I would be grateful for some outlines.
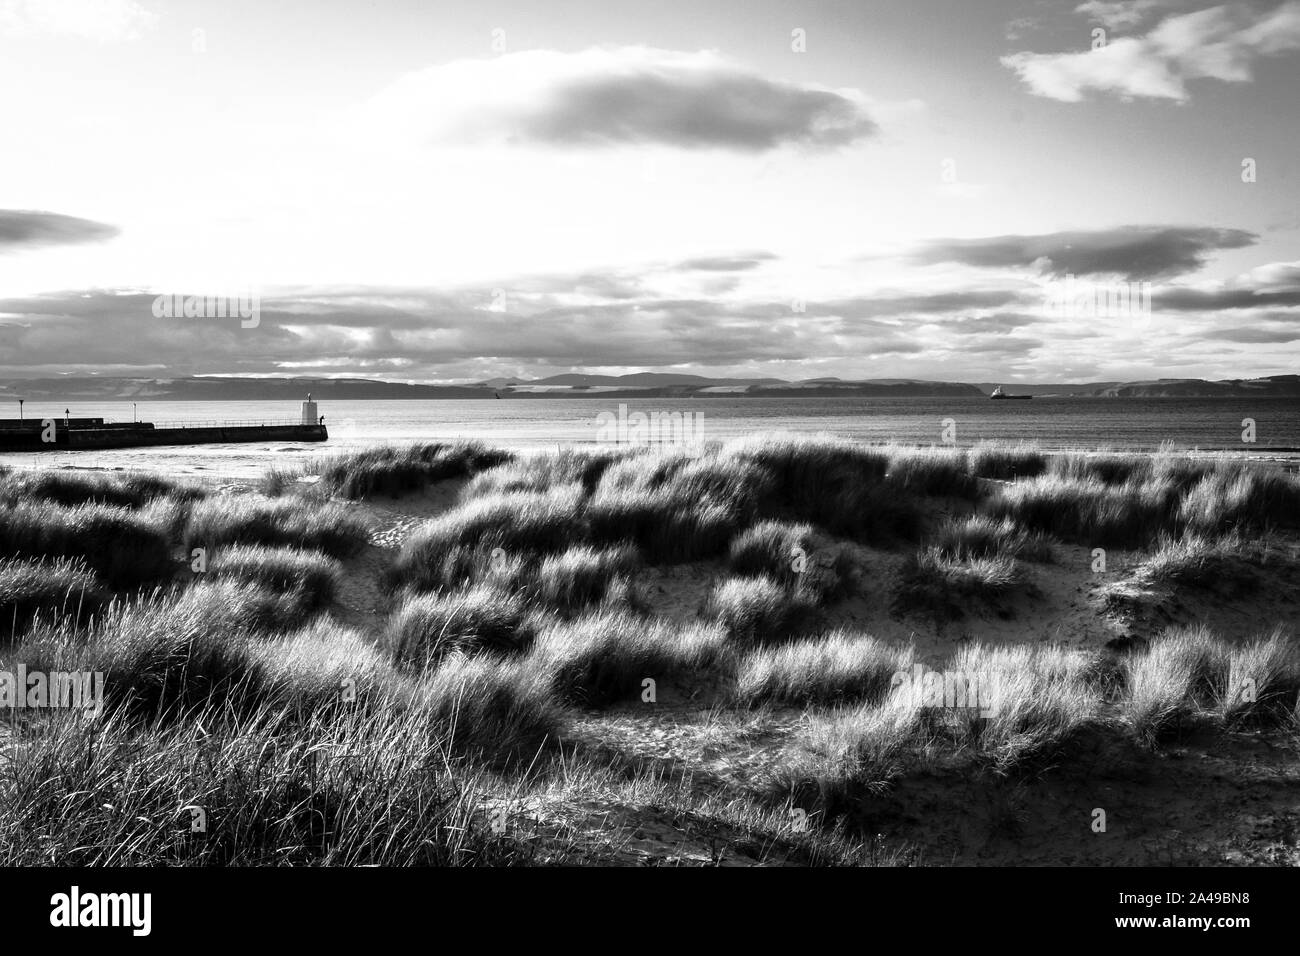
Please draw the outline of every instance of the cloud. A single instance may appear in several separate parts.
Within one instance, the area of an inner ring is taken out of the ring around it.
[[[156,24],[158,17],[133,0],[0,0],[0,34],[19,37],[44,35],[73,36],[105,43],[111,43],[137,39]]]
[[[1126,99],[1147,98],[1183,101],[1188,99],[1187,81],[1197,79],[1214,79],[1224,82],[1242,83],[1252,81],[1255,60],[1300,49],[1300,0],[1288,0],[1268,12],[1249,5],[1218,6],[1166,18],[1144,36],[1116,38],[1098,48],[1080,52],[1042,54],[1024,51],[1000,58],[1003,65],[1013,70],[1034,95],[1076,103],[1091,91],[1116,94]],[[1137,14],[1132,5],[1108,13],[1125,19]],[[1078,10],[1089,12],[1117,5],[1085,4]]]
[[[1075,8],[1075,12],[1086,15],[1092,20],[1100,23],[1109,29],[1127,29],[1141,24],[1151,12],[1168,6],[1171,0],[1089,0]]]
[[[1036,268],[1040,273],[1057,277],[1104,274],[1124,276],[1130,280],[1166,277],[1193,272],[1201,267],[1210,253],[1219,249],[1239,248],[1253,244],[1258,237],[1244,230],[1207,227],[1147,226],[1128,226],[1105,230],[1069,231],[1040,235],[1011,235],[971,239],[935,239],[924,244],[912,257],[923,264],[954,262],[981,268]]]
[[[441,65],[409,75],[376,97],[369,107],[376,122],[405,130],[423,141],[455,145],[473,143],[533,144],[554,147],[654,144],[686,149],[717,148],[756,153],[785,145],[825,148],[844,145],[876,134],[878,125],[866,114],[862,95],[770,78],[714,52],[685,53],[642,47],[592,49],[576,53],[531,51]]]
[[[1153,308],[1159,310],[1194,312],[1253,309],[1270,309],[1300,306],[1300,261],[1266,264],[1226,281],[1198,286],[1165,286],[1152,291]]]
[[[0,209],[0,253],[15,249],[103,241],[114,237],[120,233],[116,227],[90,220],[48,212]]]
[[[674,268],[680,271],[733,272],[752,270],[767,261],[777,258],[773,254],[764,252],[749,253],[730,256],[704,257],[685,260],[677,264]]]

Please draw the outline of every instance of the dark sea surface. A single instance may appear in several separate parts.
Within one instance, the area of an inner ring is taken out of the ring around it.
[[[318,410],[331,434],[328,444],[262,443],[0,456],[0,462],[16,465],[67,465],[155,469],[173,472],[249,473],[283,460],[380,442],[472,438],[509,448],[595,442],[609,438],[608,422],[621,413],[694,413],[695,437],[713,441],[765,432],[825,433],[863,441],[941,444],[946,425],[961,447],[984,441],[1034,442],[1047,449],[1073,448],[1156,449],[1163,444],[1182,449],[1242,451],[1257,454],[1300,448],[1300,399],[1258,398],[1186,399],[1037,398],[1030,400],[903,398],[760,398],[630,399],[626,398],[413,401],[320,401]],[[295,402],[138,402],[138,419],[162,425],[173,423],[298,421],[301,411]],[[113,421],[132,421],[131,402],[85,402],[61,406],[27,403],[25,417],[62,417],[66,407],[74,417],[101,417]],[[1255,442],[1243,442],[1246,418],[1254,421]],[[649,424],[639,433],[644,437],[672,437]]]

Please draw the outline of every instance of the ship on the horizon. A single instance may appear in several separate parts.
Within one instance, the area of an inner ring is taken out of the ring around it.
[[[990,399],[1004,399],[1027,400],[1033,397],[1031,394],[1009,394],[1004,392],[1000,386],[996,386],[990,395]]]

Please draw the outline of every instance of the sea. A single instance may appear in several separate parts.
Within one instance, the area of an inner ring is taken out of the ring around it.
[[[1239,453],[1266,459],[1295,460],[1300,449],[1300,398],[1110,398],[1040,397],[1025,401],[976,398],[753,398],[636,399],[594,397],[420,401],[317,401],[330,437],[326,443],[269,442],[108,450],[0,454],[0,466],[139,470],[220,478],[246,478],[300,460],[380,443],[469,439],[514,449],[680,437],[662,416],[680,413],[692,440],[722,440],[765,433],[821,433],[864,442],[894,442],[924,446],[952,443],[966,447],[982,442],[1034,443],[1047,450],[1070,449],[1156,450],[1162,447],[1209,453]],[[108,421],[149,421],[158,426],[173,424],[298,422],[302,411],[296,402],[137,402],[25,403],[24,418],[100,417]]]

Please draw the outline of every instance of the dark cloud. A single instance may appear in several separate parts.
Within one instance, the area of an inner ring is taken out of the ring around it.
[[[175,374],[327,372],[338,368],[408,378],[440,378],[452,367],[587,367],[684,365],[721,366],[755,362],[807,362],[842,359],[843,355],[919,355],[934,347],[911,327],[906,313],[925,314],[976,307],[973,303],[1004,302],[1018,294],[1008,292],[902,296],[808,304],[801,313],[788,302],[720,302],[707,298],[613,300],[555,305],[552,293],[507,293],[504,312],[493,307],[492,290],[333,289],[295,291],[262,298],[258,327],[244,329],[238,319],[156,318],[153,293],[112,290],[81,290],[0,301],[0,369],[165,370]]]
[[[712,72],[648,70],[583,78],[555,88],[544,109],[514,116],[514,128],[522,139],[553,145],[606,145],[628,143],[656,143],[685,148],[719,147],[745,151],[763,151],[788,143],[822,146],[841,146],[877,133],[877,126],[855,103],[836,93],[765,79],[757,74],[721,66]]]
[[[119,230],[113,226],[81,218],[48,212],[0,209],[0,252],[16,249],[103,241],[119,235]]]
[[[879,130],[856,95],[768,77],[742,64],[711,52],[686,53],[641,47],[623,47],[567,53],[535,50],[429,68],[404,78],[374,100],[375,115],[432,142],[530,144],[558,147],[601,147],[631,144],[760,152],[787,145],[821,148],[836,147],[875,135]]]
[[[754,253],[732,256],[704,257],[684,260],[671,267],[676,271],[734,272],[754,269],[763,262],[773,260],[778,257],[770,253],[758,252]]]
[[[1032,316],[1017,314],[999,313],[994,315],[962,318],[955,320],[945,320],[942,324],[948,331],[961,335],[988,334],[1006,335],[1018,329],[1044,321]]]
[[[1042,235],[1010,235],[972,239],[938,239],[927,242],[916,252],[913,259],[924,264],[955,262],[981,268],[1034,268],[1043,274],[1055,276],[1120,275],[1131,281],[1169,277],[1197,271],[1214,250],[1246,247],[1258,241],[1257,235],[1237,228],[1128,226],[1108,230],[1060,232]]]
[[[1294,325],[1289,328],[1267,328],[1249,327],[1216,329],[1202,335],[1202,339],[1253,344],[1279,344],[1300,341],[1300,325]]]

